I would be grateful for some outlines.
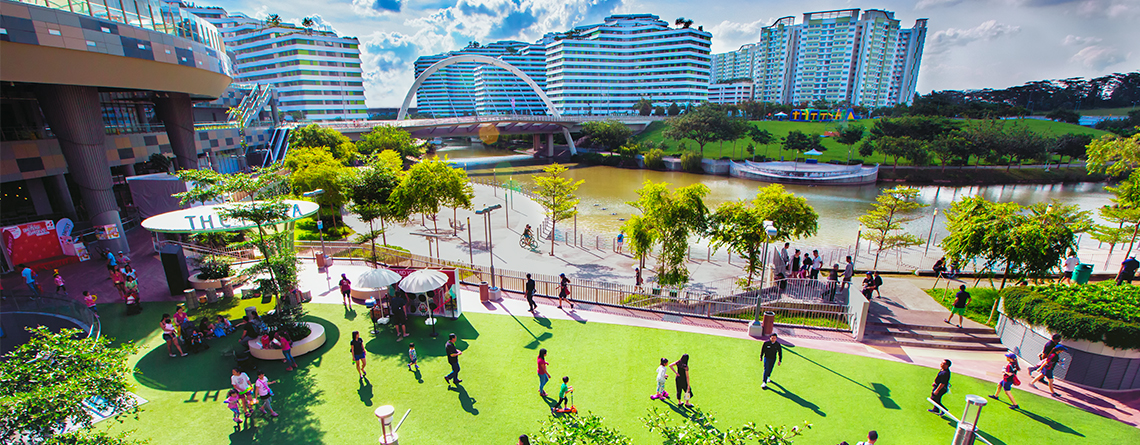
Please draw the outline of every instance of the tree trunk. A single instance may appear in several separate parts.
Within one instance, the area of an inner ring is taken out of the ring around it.
[[[458,223],[457,215],[457,211],[456,207],[453,207],[453,220],[451,226],[452,224],[453,232],[453,236],[458,236],[457,228],[456,226]]]
[[[1137,236],[1140,231],[1140,222],[1135,227],[1130,241],[1129,248],[1125,255],[1125,258],[1128,258],[1132,250],[1136,240]]]
[[[370,236],[370,240],[371,244],[373,261],[378,262],[376,251],[374,232],[374,221],[369,219]]]
[[[433,214],[433,230],[434,234],[438,234],[438,213],[434,213],[436,214]]]
[[[551,251],[550,255],[553,256],[555,255],[555,249],[554,251],[555,246],[556,232],[555,233],[556,221],[551,217],[551,236],[550,234],[551,242]]]
[[[386,226],[385,222],[386,218],[382,217],[380,218],[382,229],[382,238],[384,245],[387,245],[386,238]]]

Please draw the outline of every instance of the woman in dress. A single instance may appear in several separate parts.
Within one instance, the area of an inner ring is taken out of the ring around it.
[[[561,275],[560,273],[559,298],[559,303],[558,308],[562,308],[563,301],[566,301],[570,306],[570,308],[573,308],[574,304],[567,299],[570,294],[569,286],[570,281],[563,272]]]
[[[679,360],[669,365],[669,368],[673,370],[675,374],[675,381],[678,400],[678,405],[682,404],[687,407],[694,407],[689,401],[692,396],[691,385],[688,363],[689,358],[688,354],[683,354]]]

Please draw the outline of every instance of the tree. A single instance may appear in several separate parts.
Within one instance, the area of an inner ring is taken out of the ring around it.
[[[929,151],[935,156],[939,158],[942,167],[942,171],[945,171],[946,165],[960,159],[964,163],[968,158],[971,153],[971,148],[967,140],[960,135],[960,132],[955,131],[950,133],[938,136],[935,140],[928,144]]]
[[[663,135],[667,138],[675,140],[691,139],[697,142],[702,155],[706,143],[739,136],[746,128],[746,123],[742,118],[729,116],[724,108],[714,104],[706,103],[680,116],[667,120]]]
[[[915,235],[905,232],[903,228],[905,224],[919,217],[910,215],[915,211],[928,205],[916,202],[919,193],[918,189],[904,186],[896,186],[881,193],[877,198],[877,202],[867,214],[857,218],[860,222],[871,234],[867,236],[868,240],[878,245],[875,256],[873,269],[877,269],[878,260],[882,252],[922,244],[922,240]]]
[[[628,143],[619,149],[619,153],[621,160],[621,165],[626,166],[632,164],[636,169],[636,157],[646,151],[645,147],[641,144],[635,143]]]
[[[1085,157],[1086,153],[1087,147],[1092,141],[1092,136],[1087,134],[1078,134],[1071,133],[1059,136],[1054,141],[1055,147],[1054,151],[1061,156],[1068,158],[1068,162],[1077,159]]]
[[[708,210],[702,199],[709,193],[709,188],[702,184],[695,184],[669,191],[667,183],[656,183],[647,180],[638,192],[639,200],[627,203],[642,212],[636,226],[628,222],[622,230],[631,233],[631,238],[637,236],[652,240],[661,247],[657,274],[658,282],[664,285],[683,285],[689,281],[689,273],[684,263],[689,247],[689,235],[706,233]],[[634,233],[635,229],[650,232],[647,234]]]
[[[632,131],[624,124],[616,120],[607,120],[603,121],[591,121],[587,122],[582,125],[582,133],[590,137],[591,143],[599,145],[612,152],[617,152],[621,146],[625,145],[632,135]]]
[[[711,216],[708,231],[714,248],[726,246],[746,260],[745,269],[748,273],[747,286],[751,286],[753,277],[763,266],[762,248],[767,243],[813,236],[817,232],[819,215],[803,198],[786,191],[782,185],[774,184],[766,187],[760,187],[758,193],[750,205],[742,201],[731,201],[721,204]],[[772,221],[778,233],[773,237],[768,237],[764,227],[764,221]]]
[[[0,434],[5,442],[23,437],[34,443],[92,435],[111,443],[114,438],[101,433],[91,433],[92,417],[84,410],[84,403],[93,398],[100,398],[117,421],[126,416],[137,416],[138,408],[135,397],[129,392],[132,386],[129,376],[133,371],[127,361],[138,349],[129,342],[112,347],[113,340],[107,337],[88,337],[81,329],[63,329],[55,334],[46,327],[27,328],[31,336],[30,340],[6,354],[0,362]],[[59,434],[69,423],[79,427],[81,431],[65,435]]]
[[[603,424],[603,418],[588,412],[582,415],[570,415],[552,416],[542,422],[542,426],[539,432],[531,437],[531,443],[537,445],[632,445],[633,441],[618,431]]]
[[[765,145],[765,157],[767,157],[767,151],[768,145],[776,142],[777,140],[773,134],[767,130],[754,126],[748,132],[748,137],[758,144]]]
[[[466,175],[459,176],[451,165],[437,158],[432,158],[415,163],[404,176],[400,184],[395,190],[392,197],[401,212],[437,215],[442,206],[463,207],[469,209],[471,196],[470,185],[466,183]],[[434,218],[434,232],[438,233],[438,218]]]
[[[1133,170],[1129,177],[1114,187],[1105,187],[1109,192],[1113,194],[1112,205],[1106,205],[1099,209],[1099,213],[1103,219],[1111,223],[1116,223],[1116,228],[1109,225],[1095,225],[1092,236],[1099,241],[1115,244],[1127,241],[1129,245],[1126,257],[1131,253],[1140,230],[1140,171]]]
[[[538,198],[539,203],[545,210],[545,214],[551,222],[551,256],[555,254],[554,248],[555,244],[555,227],[558,222],[574,217],[577,213],[577,207],[579,200],[575,194],[579,186],[584,183],[584,180],[575,181],[562,176],[567,170],[565,166],[555,163],[544,168],[544,174],[533,176],[536,186],[534,191]]]
[[[659,105],[653,108],[653,116],[666,116],[666,110],[664,106]]]
[[[307,126],[296,128],[290,132],[290,151],[299,147],[324,147],[331,152],[334,148],[339,151],[342,144],[348,143],[352,143],[350,139],[334,129],[322,127],[316,124],[311,124]],[[337,157],[337,159],[346,162],[350,160],[343,157]],[[353,150],[344,150],[345,155],[350,155]]]
[[[679,17],[681,18],[676,19],[675,24],[677,26],[682,26],[682,27],[687,29],[688,28],[693,24],[693,20],[688,20],[683,17]]]
[[[290,150],[284,162],[285,167],[291,171],[291,185],[296,195],[319,189],[325,192],[313,198],[333,219],[333,223],[337,224],[340,217],[341,209],[349,200],[348,191],[355,171],[336,161],[332,154],[324,147],[297,147]]]
[[[675,116],[679,115],[681,110],[676,102],[673,102],[668,106],[667,111],[668,116]]]
[[[1071,110],[1067,110],[1058,108],[1046,114],[1045,117],[1051,120],[1075,124],[1079,123],[1081,115]]]
[[[282,22],[280,16],[277,14],[269,14],[265,20],[265,27],[270,28],[279,27]]]
[[[894,168],[897,169],[899,159],[906,159],[914,165],[923,165],[928,162],[930,155],[926,143],[920,140],[907,136],[896,137],[892,136],[886,136],[871,140],[865,146],[869,144],[874,150],[894,158]]]
[[[659,433],[663,439],[663,445],[744,445],[748,444],[771,445],[792,445],[792,439],[802,434],[813,426],[806,422],[801,426],[791,427],[766,425],[762,428],[751,422],[739,428],[720,429],[714,416],[698,408],[691,408],[692,412],[682,417],[678,422],[674,423],[674,418],[656,408],[651,408],[647,416],[641,419],[645,426],[651,431]]]
[[[304,17],[301,22],[302,25],[305,29],[308,34],[312,34],[312,28],[314,27],[315,23],[313,19],[309,17]]]
[[[847,124],[840,126],[837,130],[837,136],[833,139],[837,142],[848,147],[848,153],[847,162],[850,163],[851,153],[852,146],[862,141],[866,130],[861,124]]]
[[[1087,148],[1087,168],[1090,172],[1099,173],[1105,173],[1115,176],[1121,175],[1140,166],[1140,132],[1130,137],[1126,138],[1114,135],[1106,135],[1092,141]]]
[[[418,142],[406,131],[398,127],[381,125],[373,128],[371,132],[362,135],[356,145],[357,149],[364,155],[382,152],[388,150],[394,151],[403,159],[406,166],[424,154],[424,145]]]
[[[373,257],[376,257],[375,246],[376,231],[373,224],[375,220],[380,219],[381,227],[379,235],[383,237],[383,244],[387,245],[385,222],[398,216],[402,216],[398,208],[392,201],[392,195],[402,181],[403,173],[399,156],[396,152],[388,150],[374,155],[369,158],[368,166],[359,173],[349,187],[349,194],[353,202],[349,209],[369,224],[369,232],[365,238],[372,243]]]
[[[799,154],[815,149],[821,151],[825,150],[822,146],[818,135],[814,134],[809,135],[797,130],[791,130],[784,139],[784,149]]]
[[[640,98],[633,107],[634,110],[638,111],[639,115],[644,116],[648,116],[652,113],[653,109],[653,104],[649,99],[645,98]]]

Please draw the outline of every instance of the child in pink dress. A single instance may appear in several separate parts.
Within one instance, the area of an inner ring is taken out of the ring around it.
[[[233,419],[239,427],[242,422],[240,417],[241,399],[237,390],[232,389],[228,391],[227,398],[223,401],[232,412],[234,416]]]

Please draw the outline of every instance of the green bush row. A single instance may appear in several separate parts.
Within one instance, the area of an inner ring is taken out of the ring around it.
[[[1006,288],[1001,294],[1004,299],[1003,308],[1007,316],[1022,320],[1033,325],[1044,326],[1066,338],[1102,342],[1108,346],[1120,349],[1140,349],[1140,324],[1129,323],[1100,316],[1081,313],[1057,303],[1033,288],[1021,287]]]

